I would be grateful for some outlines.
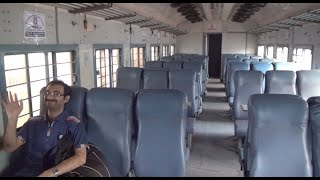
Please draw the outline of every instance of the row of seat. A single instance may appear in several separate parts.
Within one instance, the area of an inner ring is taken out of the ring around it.
[[[142,89],[170,89],[174,88],[179,89],[183,91],[188,95],[190,102],[194,100],[196,102],[192,103],[192,107],[195,107],[195,112],[200,114],[202,110],[201,103],[202,96],[200,86],[201,88],[199,81],[196,77],[196,72],[191,69],[177,69],[173,70],[165,69],[156,69],[150,68],[149,70],[147,66],[144,70],[144,68],[124,67],[120,67],[117,71],[117,87],[120,88],[129,89],[137,92]]]
[[[246,60],[242,62],[234,62],[232,61],[228,62],[225,76],[226,80],[225,79],[226,85],[229,81],[231,72],[230,71],[230,65],[233,64],[244,64],[241,66],[249,67],[250,70],[258,70],[263,72],[264,73],[269,70],[287,70],[296,71],[295,64],[291,62],[272,62],[274,63],[267,62],[263,62],[248,60],[247,62]]]
[[[320,70],[303,70],[295,72],[293,71],[267,71],[265,77],[262,72],[258,71],[239,70],[235,72],[234,79],[235,92],[234,97],[233,112],[233,117],[235,121],[235,134],[240,138],[245,137],[247,130],[247,126],[248,114],[246,110],[244,110],[242,106],[246,106],[248,101],[249,97],[254,94],[288,94],[299,95],[305,100],[311,97],[316,96],[320,96]],[[263,92],[263,83],[265,78],[266,80],[266,88]]]
[[[237,59],[227,59],[226,64],[226,66],[224,78],[223,82],[227,85],[230,74],[229,70],[230,68],[230,64],[233,63],[237,62],[238,63],[243,62],[243,64],[245,63],[249,65],[250,69],[257,70],[259,70],[265,73],[268,70],[296,70],[296,64],[291,62],[275,62],[259,61],[256,59],[243,59],[245,60]]]
[[[281,62],[272,64],[265,62],[251,62],[251,64],[247,64],[246,62],[230,62],[228,65],[226,85],[226,95],[227,95],[230,107],[233,107],[234,91],[234,75],[236,71],[241,70],[252,70],[261,71],[264,75],[267,71],[274,70],[291,70],[292,72],[292,67],[290,63]],[[263,80],[263,92],[265,89],[265,83]]]
[[[85,125],[89,142],[96,144],[99,147],[106,158],[111,176],[127,176],[132,169],[136,176],[184,176],[185,172],[185,162],[188,158],[185,138],[187,115],[187,98],[185,94],[180,91],[171,89],[146,89],[142,90],[137,93],[128,89],[116,88],[93,88],[89,90],[85,88],[77,86],[72,86],[72,92],[70,100],[65,107],[75,116],[82,120]],[[40,110],[42,114],[46,112],[46,107],[42,98]],[[44,87],[41,92],[45,91]],[[137,126],[136,130],[133,125]]]
[[[252,59],[263,59],[263,57],[253,54],[222,54],[221,57],[224,58],[226,57],[235,58]]]
[[[248,121],[250,116],[246,107],[248,104],[249,97],[255,94],[288,94],[297,95],[306,100],[311,97],[316,96],[320,96],[320,75],[320,71],[316,70],[304,70],[295,72],[293,71],[267,71],[266,75],[259,71],[251,70],[252,71],[244,70],[240,70],[235,72],[234,78],[235,88],[235,93],[233,111],[232,113],[235,125],[235,134],[239,139],[239,144],[238,149],[240,162],[244,162],[244,141],[247,135],[248,131]],[[263,92],[263,87],[264,79],[266,79],[266,88]]]
[[[297,95],[281,94],[256,94],[249,97],[248,104],[248,112],[249,116],[248,130],[244,145],[244,162],[245,176],[270,176],[274,177],[279,176],[304,177],[319,176],[320,151],[319,150],[320,118],[319,114],[320,108],[320,97],[311,97],[307,102]]]
[[[261,60],[263,62],[274,62],[274,60],[273,59],[263,58],[259,56],[255,55],[251,55],[237,54],[222,54],[221,57],[221,64],[220,68],[221,72],[220,77],[222,82],[226,82],[225,81],[226,68],[228,59],[232,60],[234,62],[243,62],[243,60],[245,60],[250,63],[250,60],[255,61],[259,61]]]
[[[206,84],[208,80],[205,70],[204,70],[201,62],[192,62],[174,61],[168,61],[170,62],[162,61],[150,61],[145,63],[145,69],[166,69],[170,70],[179,69],[191,69],[195,71],[196,73],[196,77],[198,82],[200,82],[200,86],[199,86],[201,94],[203,94],[203,96],[206,92]]]
[[[195,121],[197,117],[201,114],[202,110],[202,105],[199,84],[196,78],[196,72],[190,69],[178,69],[174,70],[160,69],[148,69],[128,67],[119,67],[117,73],[117,87],[120,88],[132,90],[137,93],[142,89],[174,89],[178,90],[182,92],[186,95],[188,99],[187,114],[187,129],[186,134],[188,139],[187,144],[188,148],[191,149],[192,137],[194,131]]]
[[[203,79],[207,80],[209,76],[208,69],[209,57],[204,55],[192,54],[173,54],[175,55],[163,57],[159,59],[160,61],[169,62],[175,61],[190,62],[200,62],[202,63],[202,67],[204,71],[203,75]]]

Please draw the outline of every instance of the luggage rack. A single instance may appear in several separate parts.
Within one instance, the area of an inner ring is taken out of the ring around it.
[[[320,23],[320,9],[315,9],[317,10],[310,11],[306,13],[303,13],[303,14],[291,17],[262,27],[259,27],[249,31],[247,32],[255,33],[259,34],[269,32],[278,31],[281,29],[288,29],[291,27],[297,27],[295,26],[301,27],[306,23]]]
[[[59,8],[68,10],[69,13],[76,14],[83,13],[94,16],[103,18],[107,21],[112,20],[122,22],[126,25],[136,25],[142,28],[148,28],[151,30],[156,30],[166,32],[175,35],[179,35],[186,34],[187,32],[158,21],[152,18],[146,17],[136,13],[137,12],[132,12],[113,6],[112,3],[41,3],[43,4]]]

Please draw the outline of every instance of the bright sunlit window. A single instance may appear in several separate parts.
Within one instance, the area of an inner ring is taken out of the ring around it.
[[[119,67],[120,61],[120,49],[112,49],[112,54],[111,58],[112,57],[111,61],[112,65],[112,87],[116,87],[116,73]]]
[[[176,46],[172,45],[170,47],[170,55],[172,56],[175,52],[175,47]]]
[[[134,47],[132,48],[131,49],[131,63],[132,67],[139,67],[143,68],[144,66],[144,48],[142,47],[138,48],[140,47]]]
[[[151,61],[154,61],[159,59],[159,46],[151,46]]]
[[[287,62],[288,60],[288,47],[284,46],[284,47],[279,46],[281,47],[278,46],[277,48],[276,61],[281,62]]]
[[[266,53],[266,57],[270,59],[273,59],[273,53],[274,47],[272,46],[268,46],[267,49]]]
[[[4,57],[4,64],[6,88],[7,92],[12,92],[12,94],[16,93],[19,99],[23,100],[24,107],[18,118],[17,128],[21,127],[30,117],[36,116],[40,115],[40,90],[47,85],[48,82],[56,79],[63,80],[66,84],[70,85],[74,85],[76,84],[74,76],[75,74],[74,63],[72,54],[71,50],[67,52],[48,52],[47,54],[43,52],[28,53],[12,54],[6,54]],[[48,63],[46,63],[46,55],[48,55]]]
[[[169,46],[165,45],[163,47],[162,45],[163,54],[162,52],[162,57],[168,56],[169,54]]]
[[[96,50],[96,71],[97,87],[116,87],[116,73],[119,67],[120,63],[120,49],[98,49],[100,50]]]
[[[297,64],[296,68],[297,67],[298,69],[296,70],[310,70],[312,67],[312,48],[294,48],[293,53],[293,62]]]
[[[265,47],[263,46],[258,46],[258,54],[257,55],[263,58],[264,58],[264,51]]]

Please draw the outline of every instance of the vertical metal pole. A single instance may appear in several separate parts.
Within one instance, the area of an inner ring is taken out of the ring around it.
[[[56,6],[55,9],[55,20],[56,34],[56,43],[59,44],[59,40],[58,25],[58,10]]]

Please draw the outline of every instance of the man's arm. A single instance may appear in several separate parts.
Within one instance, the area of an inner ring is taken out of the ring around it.
[[[3,150],[7,152],[12,152],[25,143],[24,139],[17,138],[16,130],[18,117],[21,112],[23,109],[23,104],[21,100],[19,105],[18,100],[16,93],[14,96],[16,98],[13,98],[12,94],[10,91],[10,96],[5,100],[1,99],[2,104],[5,109],[6,115],[7,113],[8,121],[7,126],[5,130],[3,144]]]
[[[63,174],[71,171],[77,168],[86,163],[86,154],[87,156],[86,150],[86,146],[82,146],[84,147],[74,149],[75,153],[74,155],[58,164],[55,168],[57,168],[59,172],[58,175],[62,175]],[[45,171],[37,177],[51,177],[58,176],[53,173],[53,168],[55,167],[53,167]]]
[[[12,120],[9,120],[7,126],[7,127],[4,134],[3,146],[3,150],[6,152],[12,152],[16,150],[18,148],[24,144],[25,144],[25,140],[20,138],[17,138],[16,129],[16,123],[12,123],[11,124]]]

